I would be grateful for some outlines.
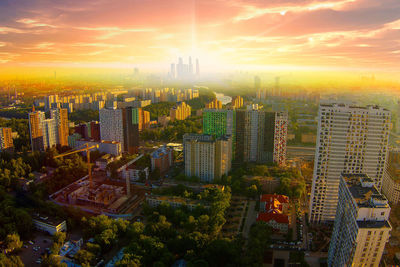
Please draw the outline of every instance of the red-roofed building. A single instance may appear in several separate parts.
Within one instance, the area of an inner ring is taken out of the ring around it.
[[[260,211],[257,218],[257,221],[263,221],[270,225],[274,229],[282,233],[287,233],[290,223],[288,214],[289,206],[289,197],[282,195],[270,194],[260,195]]]

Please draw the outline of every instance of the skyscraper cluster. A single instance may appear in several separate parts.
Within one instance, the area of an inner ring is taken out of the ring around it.
[[[58,144],[64,146],[68,145],[68,136],[69,132],[68,123],[68,110],[66,109],[58,108],[50,110],[50,118],[48,119],[45,118],[45,113],[41,111],[33,111],[29,113],[29,123],[31,144],[32,150],[36,150],[43,151]]]
[[[203,110],[203,134],[192,134],[184,136],[184,146],[185,174],[188,176],[198,176],[201,180],[209,182],[216,178],[219,178],[230,170],[232,160],[239,163],[247,162],[266,163],[276,163],[280,165],[284,165],[286,161],[286,148],[287,126],[288,120],[286,112],[268,112],[258,109],[257,105],[253,106],[249,106],[247,110],[224,109],[218,108],[207,108]]]
[[[192,79],[200,76],[200,68],[199,61],[197,58],[195,61],[195,67],[193,64],[192,59],[193,58],[189,57],[188,64],[184,64],[182,58],[180,57],[177,64],[173,63],[171,64],[170,69],[169,75],[171,79]]]
[[[158,89],[150,88],[146,88],[142,90],[142,94],[141,95],[142,99],[146,99],[151,100],[151,103],[168,102],[178,102],[185,101],[197,98],[199,97],[199,91],[196,89],[190,89],[192,88],[184,89],[166,88]]]

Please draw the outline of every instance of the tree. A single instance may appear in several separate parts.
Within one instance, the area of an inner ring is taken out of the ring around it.
[[[124,256],[120,261],[116,262],[115,266],[118,267],[123,267],[127,266],[134,267],[139,267],[140,265],[140,261],[139,259],[134,256],[136,255],[128,254],[124,254]]]
[[[54,234],[53,237],[53,242],[55,243],[64,244],[64,242],[66,238],[66,233],[64,232],[58,232]]]
[[[6,256],[5,254],[1,253],[0,254],[0,267],[23,267],[24,265],[22,261],[19,256]]]
[[[44,256],[42,262],[41,266],[46,267],[67,267],[67,264],[63,263],[61,263],[61,258],[59,255],[51,254],[47,256]]]
[[[90,266],[91,262],[95,259],[95,255],[92,253],[86,250],[81,249],[75,254],[74,258],[78,264]]]
[[[23,243],[20,239],[19,235],[15,233],[11,234],[8,234],[6,238],[6,242],[7,250],[11,252],[22,247]]]

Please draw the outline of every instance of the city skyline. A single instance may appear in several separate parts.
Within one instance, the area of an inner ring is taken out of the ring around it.
[[[157,0],[141,3],[120,0],[116,1],[100,1],[85,3],[78,1],[57,2],[49,1],[26,2],[3,1],[0,5],[0,67],[15,67],[17,73],[21,67],[35,67],[130,68],[137,66],[153,69],[165,69],[167,63],[189,55],[200,60],[204,69],[238,68],[245,69],[263,69],[278,68],[311,69],[316,68],[329,70],[346,69],[364,69],[399,70],[400,54],[398,43],[400,24],[400,2],[393,0],[378,1],[366,0],[332,0],[320,2],[306,0],[301,2],[291,0],[263,2],[238,0],[232,1],[171,1],[165,2]]]

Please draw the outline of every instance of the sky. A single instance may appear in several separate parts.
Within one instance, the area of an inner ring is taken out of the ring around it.
[[[198,57],[202,69],[240,68],[249,69],[292,68],[307,69],[355,69],[400,70],[400,0],[196,0],[99,0],[93,1],[71,0],[0,0],[0,67],[81,67],[130,68],[134,66],[153,68],[168,68],[169,63],[174,62],[181,56],[187,61],[187,56]]]

